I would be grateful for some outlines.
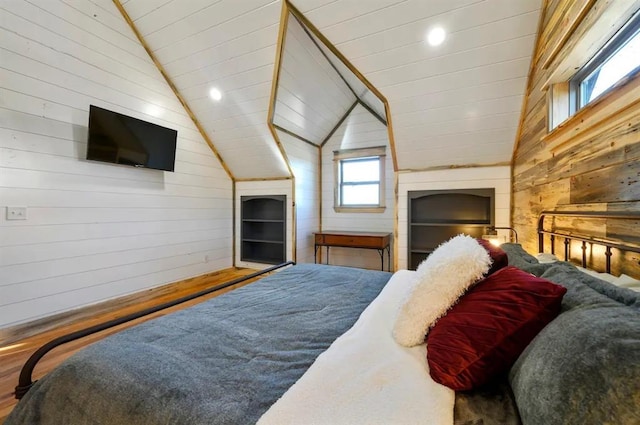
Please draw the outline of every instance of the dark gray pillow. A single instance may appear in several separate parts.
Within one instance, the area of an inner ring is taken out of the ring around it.
[[[508,260],[508,264],[519,268],[538,277],[539,277],[553,264],[540,264],[537,259],[525,251],[520,244],[512,243],[505,243],[500,246],[507,254]]]
[[[640,424],[640,314],[638,294],[586,276],[568,263],[557,263],[548,268],[541,276],[568,288],[563,300],[563,311],[556,319],[544,328],[525,350],[511,369],[509,377],[523,424],[551,425],[556,424]]]

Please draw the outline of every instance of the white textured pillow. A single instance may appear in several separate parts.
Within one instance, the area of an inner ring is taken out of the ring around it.
[[[441,317],[448,311],[473,283],[480,279],[489,269],[492,261],[487,251],[474,238],[464,235],[459,235],[442,244],[427,257],[417,268],[418,281],[400,307],[393,330],[395,340],[400,344],[407,347],[415,346],[423,343],[428,329]]]

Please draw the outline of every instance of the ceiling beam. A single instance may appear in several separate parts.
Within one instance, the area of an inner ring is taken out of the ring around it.
[[[276,124],[273,124],[274,128],[297,139],[317,148],[319,146],[311,141],[301,136],[294,132],[280,126]]]

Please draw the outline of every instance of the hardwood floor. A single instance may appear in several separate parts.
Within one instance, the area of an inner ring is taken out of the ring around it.
[[[209,287],[221,284],[252,273],[256,270],[232,268],[201,276],[122,298],[122,303],[111,301],[84,309],[75,320],[69,321],[61,326],[0,346],[0,424],[2,424],[17,402],[14,397],[14,391],[22,365],[34,351],[44,344],[62,335],[107,321],[195,293]],[[258,279],[254,278],[196,299],[113,328],[89,336],[80,340],[74,341],[56,348],[47,354],[36,366],[33,379],[39,379],[76,351],[110,334],[142,322],[198,303]]]

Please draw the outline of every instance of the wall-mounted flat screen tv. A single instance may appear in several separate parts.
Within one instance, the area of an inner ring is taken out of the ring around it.
[[[177,131],[138,119],[91,105],[90,108],[87,155],[87,159],[96,161],[169,171],[174,171]]]

